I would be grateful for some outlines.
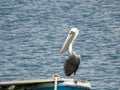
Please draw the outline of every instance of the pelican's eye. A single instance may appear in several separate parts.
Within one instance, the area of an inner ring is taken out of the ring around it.
[[[70,35],[73,34],[74,36],[74,32],[72,31],[71,30]]]

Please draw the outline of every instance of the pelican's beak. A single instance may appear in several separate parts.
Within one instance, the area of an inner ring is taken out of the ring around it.
[[[60,55],[66,51],[68,50],[69,46],[73,40],[74,36],[74,32],[70,33],[69,33],[61,49],[59,53]]]

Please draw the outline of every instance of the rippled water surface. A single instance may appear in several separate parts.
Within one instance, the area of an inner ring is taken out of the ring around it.
[[[2,81],[32,79],[48,78],[57,73],[62,77],[66,77],[63,71],[63,62],[64,56],[68,54],[66,53],[61,56],[58,55],[60,49],[69,31],[73,27],[77,27],[80,31],[80,32],[75,42],[73,47],[76,52],[81,55],[82,61],[81,59],[81,64],[77,73],[77,78],[87,80],[91,83],[94,90],[118,90],[120,87],[120,0],[0,0],[0,81]]]

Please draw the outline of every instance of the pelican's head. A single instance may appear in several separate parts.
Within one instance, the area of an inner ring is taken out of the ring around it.
[[[69,32],[67,37],[59,53],[61,54],[65,52],[66,51],[71,52],[72,50],[72,44],[76,37],[77,37],[79,30],[76,28],[72,28]]]

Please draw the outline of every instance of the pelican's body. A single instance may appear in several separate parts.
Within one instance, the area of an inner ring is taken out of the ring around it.
[[[68,56],[65,57],[64,62],[64,71],[66,76],[69,76],[74,73],[75,76],[77,70],[79,67],[80,61],[80,57],[74,52],[72,48],[73,42],[77,36],[78,34],[78,29],[76,28],[72,28],[69,33],[66,40],[65,39],[65,43],[63,45],[62,49],[60,50],[60,54],[65,53],[63,52],[68,51]]]
[[[74,51],[72,55],[71,53],[70,55],[65,57],[64,62],[64,71],[66,76],[70,76],[73,72],[74,74],[75,75],[80,63],[80,59],[79,58]]]

